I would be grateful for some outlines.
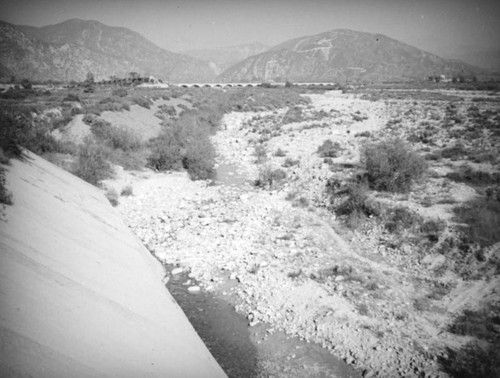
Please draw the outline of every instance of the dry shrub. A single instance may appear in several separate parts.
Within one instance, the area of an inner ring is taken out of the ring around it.
[[[464,225],[462,230],[468,242],[478,244],[483,247],[490,246],[500,241],[500,202],[493,199],[485,198],[480,198],[467,202],[463,206],[455,208],[455,213],[456,221]]]
[[[6,171],[4,167],[0,166],[0,204],[11,205],[13,204],[12,195],[7,189],[6,186]]]
[[[254,147],[254,152],[253,154],[256,158],[255,162],[256,164],[260,164],[264,163],[267,159],[267,151],[264,145],[260,144],[259,144]]]
[[[120,196],[129,196],[133,195],[133,189],[131,185],[128,185],[123,188],[122,189],[120,194],[122,195]]]
[[[275,189],[279,187],[283,182],[286,179],[287,175],[285,171],[281,169],[275,169],[270,166],[266,165],[259,170],[259,174],[258,178],[255,182],[255,186],[263,188],[271,189]]]
[[[113,169],[108,161],[110,153],[106,147],[99,144],[91,138],[87,138],[82,146],[80,146],[75,163],[73,164],[72,171],[75,175],[92,184],[97,186],[102,180],[112,177],[113,173]]]
[[[324,141],[322,145],[318,147],[317,153],[318,153],[320,157],[328,157],[333,158],[338,156],[338,153],[341,149],[340,144],[329,139],[328,139]]]
[[[411,149],[401,138],[392,138],[364,145],[361,151],[361,159],[365,166],[367,178],[370,185],[373,189],[394,192],[405,192],[409,190],[414,181],[422,177],[427,167],[425,160]]]
[[[196,113],[186,112],[180,118],[166,128],[159,137],[152,141],[150,147],[151,153],[148,159],[148,165],[154,169],[162,171],[165,170],[177,170],[182,168],[186,169],[192,179],[209,179],[214,176],[215,150],[210,140],[211,129],[209,125],[201,120]]]

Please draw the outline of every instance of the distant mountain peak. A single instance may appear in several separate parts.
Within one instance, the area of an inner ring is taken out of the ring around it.
[[[248,81],[287,80],[300,82],[329,81],[341,82],[350,81],[367,81],[374,82],[389,81],[424,80],[429,76],[439,74],[450,76],[461,74],[467,76],[476,74],[481,70],[463,63],[447,60],[381,34],[376,34],[345,29],[334,29],[326,32],[310,36],[295,38],[281,43],[258,55],[250,57],[223,72],[217,79],[221,81]]]

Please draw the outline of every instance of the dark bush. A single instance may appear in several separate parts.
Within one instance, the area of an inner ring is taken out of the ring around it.
[[[338,205],[334,208],[336,215],[348,215],[357,212],[366,216],[377,215],[378,213],[377,209],[368,201],[368,196],[367,192],[368,188],[367,184],[363,182],[348,182],[345,186],[340,188],[337,192],[331,192],[331,194],[338,197],[342,196],[346,198]]]
[[[73,93],[68,93],[68,94],[63,100],[63,101],[74,102],[79,102],[80,100],[79,96],[77,94]]]
[[[427,167],[425,160],[410,149],[410,148],[405,142],[398,138],[395,138],[367,144],[361,149],[361,159],[365,166],[368,181],[371,187],[377,190],[383,190],[393,192],[404,192],[409,190],[413,182],[419,179],[424,173]]]
[[[178,170],[182,168],[183,145],[181,142],[181,137],[178,133],[178,131],[173,128],[168,128],[157,138],[151,142],[150,147],[151,152],[148,158],[148,166],[159,171],[174,170]]]
[[[28,110],[25,111],[3,110],[0,113],[0,147],[5,155],[9,158],[13,157],[18,158],[22,158],[22,146],[36,154],[40,155],[51,152],[61,152],[61,145],[50,135],[50,124],[43,124],[35,125]]]
[[[468,336],[474,339],[458,350],[448,350],[448,359],[440,361],[444,367],[444,371],[454,377],[466,378],[479,377],[481,378],[500,377],[500,338],[495,337],[496,330],[500,325],[500,319],[498,305],[489,304],[484,308],[474,311],[466,309],[461,315],[456,318],[453,324],[449,327],[448,331],[455,334]]]
[[[299,160],[298,159],[286,158],[282,165],[283,167],[288,168],[299,164]]]
[[[132,99],[135,104],[136,104],[147,109],[150,109],[151,103],[151,101],[144,97],[136,96]]]
[[[500,202],[493,199],[485,198],[478,198],[478,199],[470,201],[462,206],[454,209],[457,222],[464,225],[462,231],[466,237],[467,242],[479,244],[484,247],[490,246],[500,241]]]
[[[398,207],[389,208],[384,211],[383,216],[384,222],[384,226],[389,232],[394,233],[398,233],[404,230],[420,231],[423,221],[422,217],[406,208],[401,206],[396,206]]]
[[[320,157],[328,157],[333,158],[338,156],[338,153],[341,149],[340,145],[338,142],[334,142],[329,139],[328,139],[324,141],[322,145],[318,147],[317,152],[318,153]]]
[[[454,181],[466,183],[471,185],[480,186],[489,185],[500,184],[500,172],[491,172],[480,171],[473,169],[470,165],[465,165],[460,167],[458,171],[447,173],[446,177]]]
[[[469,342],[458,351],[448,350],[449,359],[441,361],[445,372],[456,378],[492,378],[500,376],[500,341],[495,343],[489,343]]]
[[[112,94],[114,96],[120,97],[124,97],[128,95],[128,93],[126,89],[122,88],[115,88],[117,89],[113,89]]]
[[[13,204],[12,195],[7,189],[6,186],[6,171],[4,167],[0,166],[0,204],[11,205]]]
[[[467,151],[463,144],[459,143],[456,143],[455,145],[448,147],[444,148],[441,152],[441,156],[444,158],[448,158],[452,160],[456,160],[463,157],[467,155]]]

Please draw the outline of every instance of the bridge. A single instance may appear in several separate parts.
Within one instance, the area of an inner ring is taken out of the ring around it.
[[[170,83],[169,85],[171,86],[187,88],[234,88],[257,87],[285,87],[287,83],[268,83],[246,82],[231,82],[229,83]],[[322,83],[314,82],[302,82],[298,83],[293,83],[292,86],[306,87],[310,86],[319,87],[326,87],[337,86],[339,83],[320,82]]]

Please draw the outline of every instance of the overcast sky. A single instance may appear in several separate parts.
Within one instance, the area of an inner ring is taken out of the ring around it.
[[[138,32],[158,45],[173,51],[232,45],[258,41],[271,46],[292,38],[319,33],[339,28],[343,28],[383,34],[445,57],[451,57],[472,46],[489,49],[500,49],[500,1],[472,0],[27,0],[0,0],[0,19],[11,23],[40,26],[58,23],[71,18],[91,19],[113,26],[123,26]]]

